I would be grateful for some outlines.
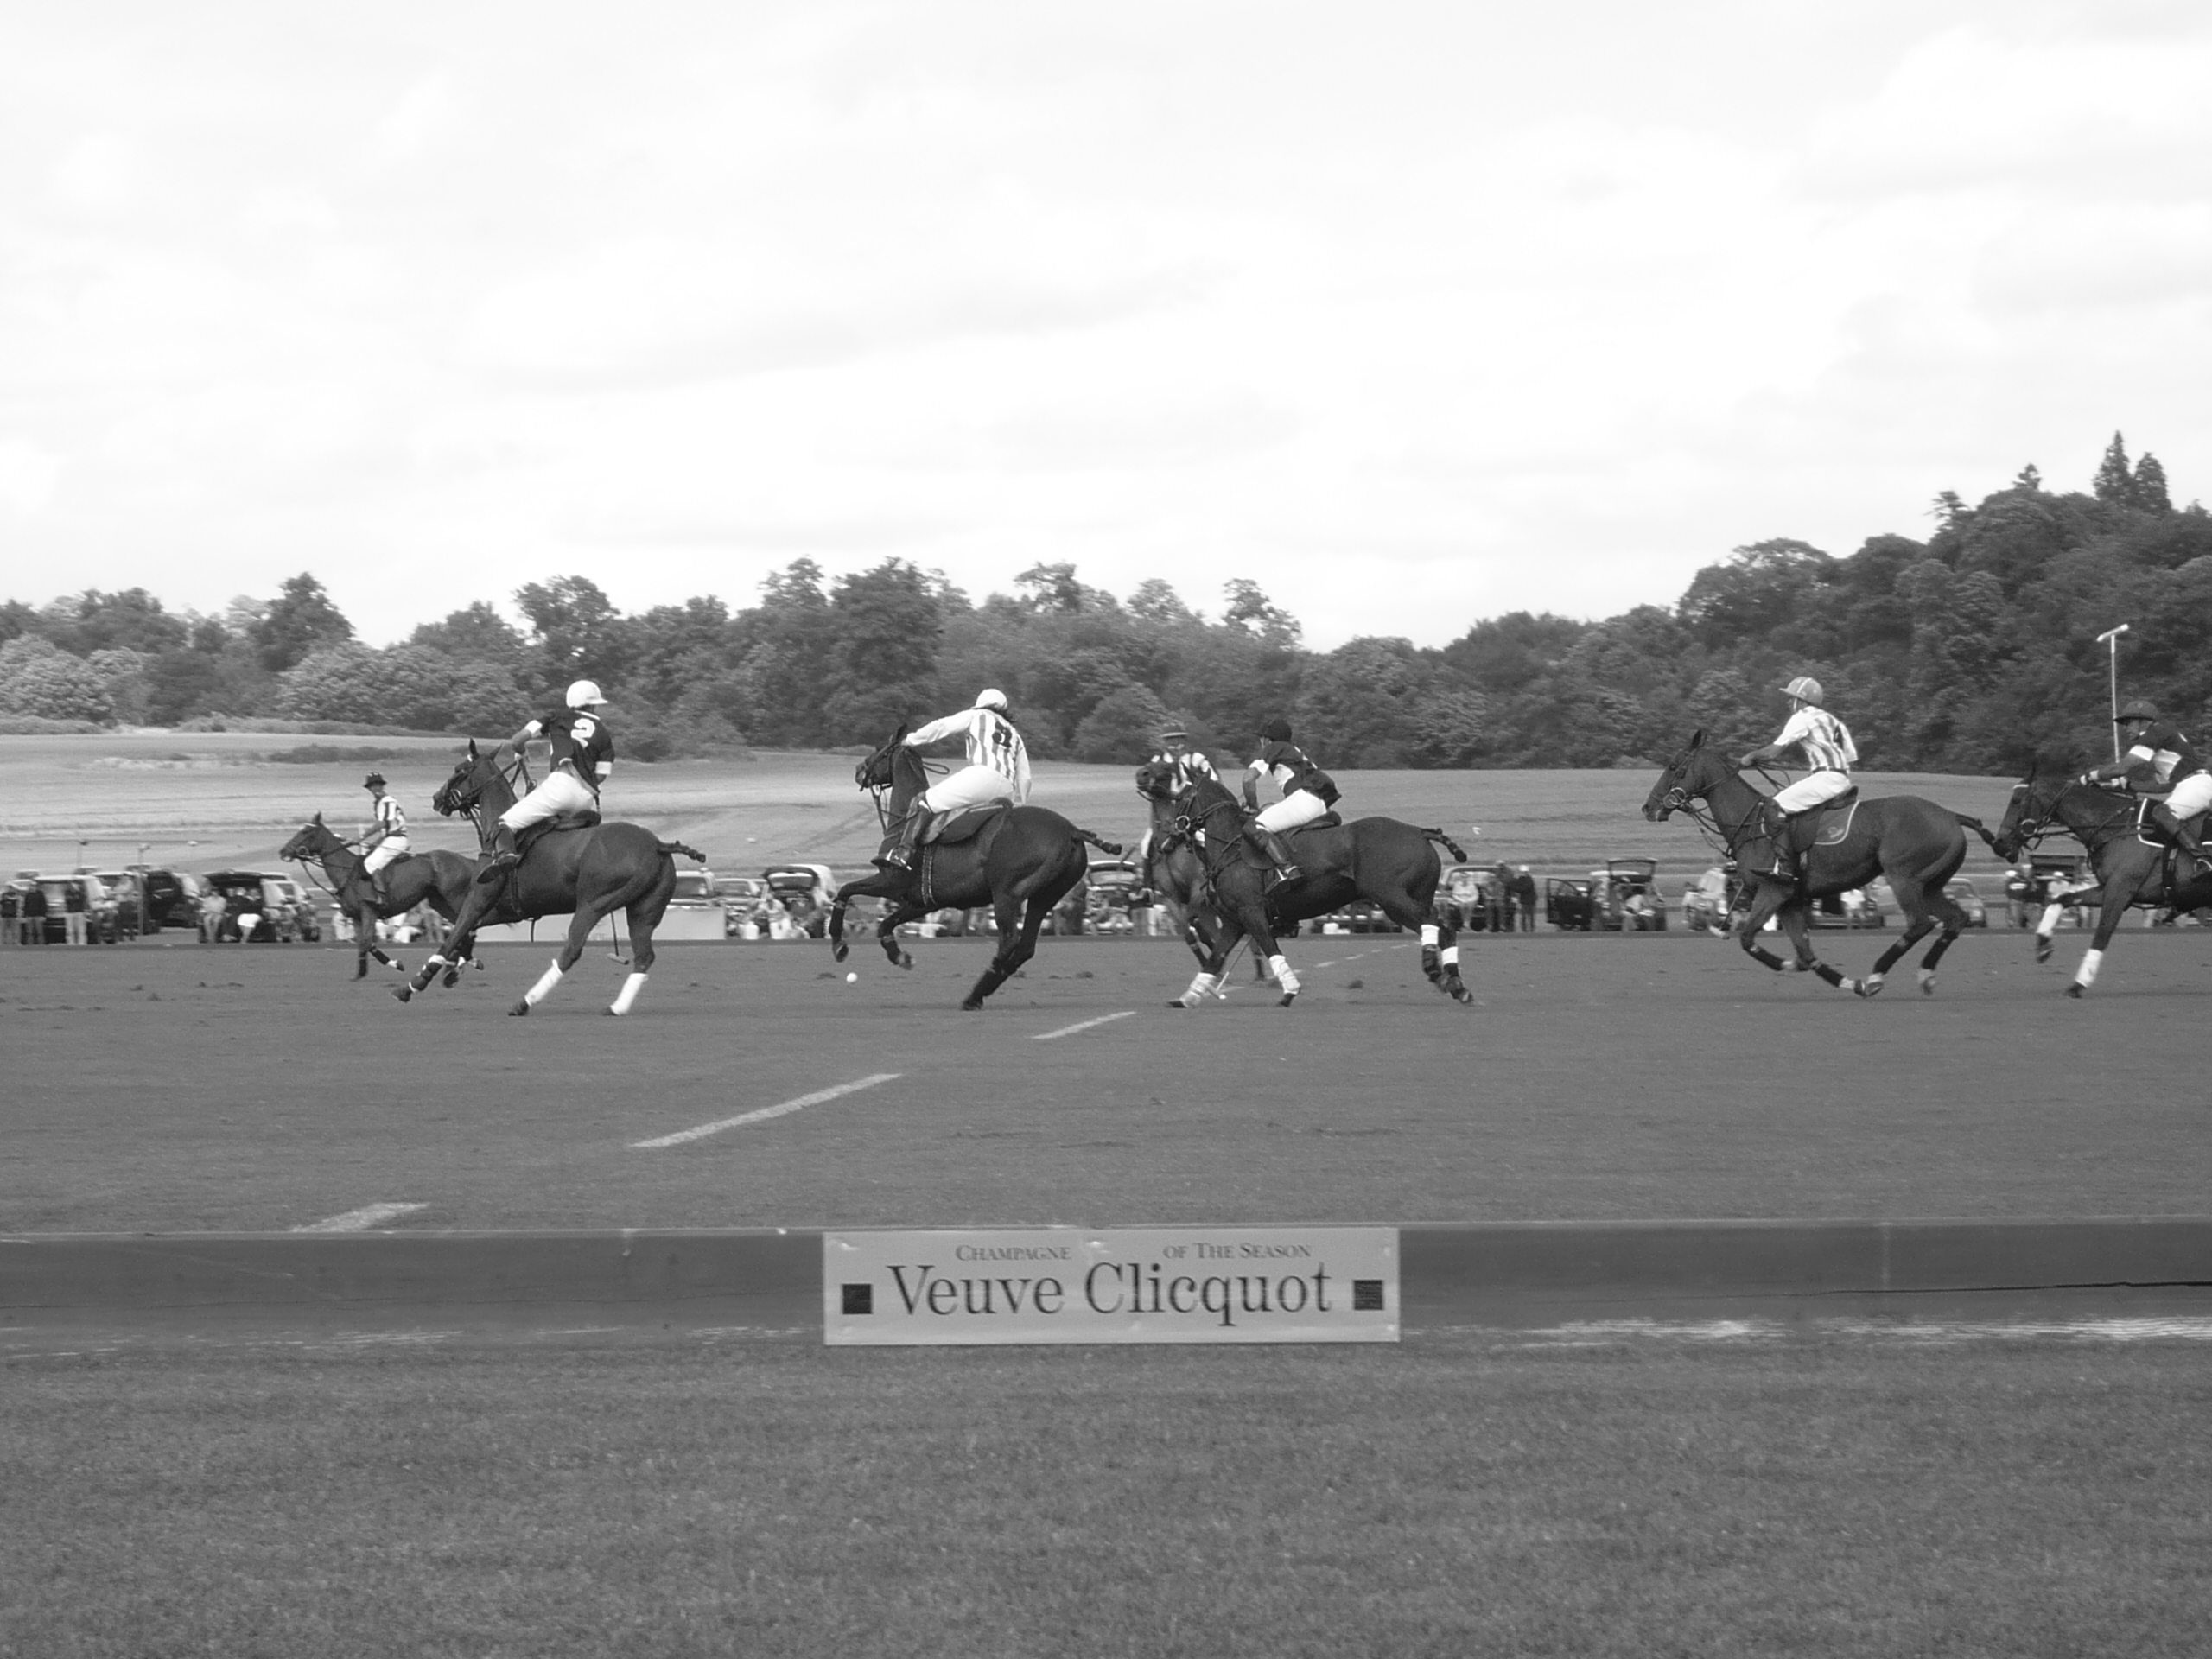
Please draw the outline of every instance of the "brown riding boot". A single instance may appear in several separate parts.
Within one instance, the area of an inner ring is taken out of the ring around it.
[[[2151,817],[2171,836],[2177,845],[2192,859],[2198,873],[2212,872],[2212,856],[2209,856],[2194,832],[2162,803],[2153,803]]]
[[[496,826],[493,834],[493,855],[477,874],[476,881],[480,884],[488,884],[499,880],[520,862],[520,855],[517,847],[515,831],[503,823]]]
[[[909,809],[894,836],[887,837],[885,848],[872,861],[882,868],[911,871],[916,847],[931,816],[930,811],[917,801]]]
[[[1279,881],[1287,881],[1298,879],[1301,872],[1292,858],[1287,843],[1280,833],[1263,829],[1255,823],[1245,825],[1243,833],[1246,839],[1262,851],[1273,866]]]
[[[1770,872],[1776,877],[1786,880],[1795,887],[1802,877],[1801,862],[1793,843],[1793,819],[1777,807],[1770,798],[1763,811],[1763,821],[1772,851]]]

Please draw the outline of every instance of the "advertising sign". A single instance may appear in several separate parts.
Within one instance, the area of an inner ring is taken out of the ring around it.
[[[823,1236],[824,1341],[832,1345],[1039,1344],[1395,1342],[1400,1338],[1398,1233],[1391,1228],[1199,1226],[1088,1231],[1069,1229],[828,1232]]]

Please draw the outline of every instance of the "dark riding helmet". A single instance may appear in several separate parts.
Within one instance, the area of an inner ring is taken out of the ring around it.
[[[2123,705],[2113,717],[2115,724],[2139,720],[2149,721],[2161,718],[2156,706],[2145,700],[2138,699]]]
[[[1287,719],[1278,716],[1268,721],[1261,729],[1260,735],[1264,741],[1287,742],[1291,741],[1293,738],[1292,728]]]
[[[387,781],[381,772],[372,771],[365,777],[363,788],[386,786]]]

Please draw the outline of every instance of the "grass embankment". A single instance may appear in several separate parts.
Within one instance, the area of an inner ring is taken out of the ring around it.
[[[2201,1428],[2212,1393],[2201,1346],[1745,1344],[1535,1350],[1447,1335],[1393,1351],[827,1351],[804,1347],[181,1353],[21,1361],[8,1367],[0,1546],[8,1561],[0,1650],[53,1659],[173,1655],[765,1655],[1942,1654],[2198,1654],[2212,1618],[2212,1450]]]

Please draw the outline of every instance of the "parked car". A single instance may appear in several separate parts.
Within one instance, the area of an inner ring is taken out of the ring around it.
[[[809,937],[820,938],[825,933],[828,912],[838,885],[830,867],[822,864],[792,864],[771,867],[762,872],[771,905],[782,907],[799,930]]]
[[[219,913],[210,906],[203,910],[200,920],[202,937],[207,942],[284,942],[319,940],[321,935],[320,918],[311,900],[293,878],[284,874],[247,870],[213,872],[201,880],[205,892],[220,898],[222,907]]]
[[[83,942],[115,944],[120,936],[117,902],[98,874],[86,868],[65,874],[24,871],[10,885],[18,894],[18,906],[34,888],[41,895],[44,912],[43,937],[46,944],[65,944],[70,940],[72,914],[80,916]]]
[[[1592,929],[1597,906],[1593,882],[1584,878],[1548,878],[1545,893],[1545,918],[1548,924],[1562,930],[1587,931]]]
[[[1135,931],[1136,911],[1150,907],[1153,899],[1133,861],[1125,859],[1092,859],[1088,868],[1085,925],[1090,931],[1103,933]]]
[[[1664,931],[1667,925],[1665,906],[1656,883],[1656,860],[1641,858],[1611,859],[1602,869],[1592,871],[1591,878],[1594,906],[1593,926],[1601,931]]]
[[[1987,906],[1972,878],[1958,875],[1945,885],[1944,893],[1966,913],[1968,926],[1986,929],[1989,925]]]
[[[149,936],[167,928],[199,929],[206,890],[200,877],[186,872],[132,865],[130,871],[137,878],[143,895],[144,916],[141,931]]]
[[[1446,867],[1440,878],[1435,903],[1444,923],[1463,931],[1484,931],[1488,925],[1488,884],[1497,880],[1496,872],[1489,868],[1463,863]]]

